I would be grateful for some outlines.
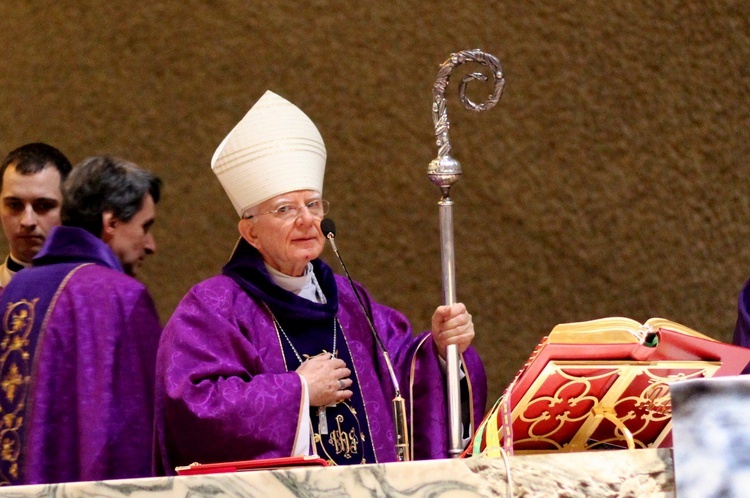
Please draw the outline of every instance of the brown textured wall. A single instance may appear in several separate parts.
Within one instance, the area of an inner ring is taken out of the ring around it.
[[[0,154],[31,140],[45,140],[62,148],[74,162],[94,153],[118,153],[158,172],[167,183],[156,229],[160,251],[142,271],[165,321],[189,286],[219,271],[236,240],[236,217],[208,166],[216,145],[267,88],[295,102],[317,122],[330,151],[325,191],[338,226],[339,246],[351,271],[379,300],[405,311],[417,329],[426,329],[431,311],[441,301],[437,189],[426,179],[426,165],[436,156],[430,111],[432,86],[439,65],[454,51],[481,48],[500,57],[508,81],[501,104],[485,114],[473,114],[461,108],[455,96],[459,75],[452,78],[449,107],[454,155],[463,165],[464,175],[454,188],[458,298],[470,306],[478,329],[476,343],[488,366],[492,396],[496,398],[537,342],[556,323],[620,315],[642,320],[654,315],[670,318],[727,341],[734,325],[736,294],[750,272],[750,199],[746,182],[749,147],[750,8],[746,2],[677,0],[618,2],[557,0],[548,2],[406,1],[393,2],[208,0],[111,2],[97,0],[0,1]]]

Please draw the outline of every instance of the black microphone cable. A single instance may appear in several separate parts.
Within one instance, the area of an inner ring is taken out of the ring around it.
[[[331,246],[343,269],[356,298],[369,326],[370,330],[380,349],[385,360],[387,368],[391,377],[396,396],[393,400],[393,406],[397,437],[396,452],[398,461],[410,461],[410,448],[406,417],[405,401],[401,395],[398,381],[388,353],[383,343],[376,330],[371,316],[370,316],[337,248],[334,240],[336,231],[335,224],[330,218],[324,218],[321,222],[320,227],[323,234],[330,242]]]

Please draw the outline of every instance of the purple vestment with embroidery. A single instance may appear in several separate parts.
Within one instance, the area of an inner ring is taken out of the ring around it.
[[[161,327],[153,301],[145,287],[132,277],[125,275],[117,258],[105,243],[82,229],[70,227],[56,227],[51,232],[45,244],[30,268],[18,273],[2,295],[3,307],[11,294],[31,301],[41,292],[52,291],[54,297],[45,309],[37,309],[44,317],[36,342],[25,411],[22,465],[20,469],[20,483],[45,483],[141,477],[151,476],[153,444],[153,394],[155,359]],[[45,282],[45,276],[76,267],[59,284],[49,279],[56,289],[40,289],[39,282]]]
[[[390,462],[396,459],[392,402],[394,392],[386,366],[373,338],[365,317],[346,278],[335,274],[322,260],[312,261],[315,274],[328,300],[326,304],[312,303],[274,285],[257,251],[241,240],[223,275],[211,278],[193,287],[180,303],[165,328],[158,352],[156,398],[157,472],[174,474],[174,467],[197,462],[203,463],[292,456],[303,404],[303,388],[300,377],[286,363],[283,344],[266,306],[283,322],[286,317],[291,325],[308,317],[312,325],[330,313],[338,318],[353,365],[348,365],[356,374],[366,413],[364,418],[377,462]],[[448,456],[449,429],[445,379],[429,331],[414,338],[409,323],[401,313],[376,303],[360,285],[358,290],[393,363],[410,417],[415,459],[443,458]],[[473,423],[479,423],[484,415],[486,399],[486,377],[479,355],[471,348],[462,356],[469,395],[467,400]],[[326,348],[330,348],[330,327],[325,327]],[[305,341],[303,330],[293,339]]]

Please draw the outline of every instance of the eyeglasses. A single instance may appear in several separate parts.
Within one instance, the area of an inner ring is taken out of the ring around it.
[[[249,219],[263,215],[270,214],[281,220],[287,221],[295,219],[302,214],[302,209],[306,208],[309,213],[315,218],[323,218],[329,211],[329,203],[327,200],[319,199],[310,201],[305,204],[300,206],[296,206],[289,204],[284,204],[273,210],[253,215],[245,216],[245,219]]]

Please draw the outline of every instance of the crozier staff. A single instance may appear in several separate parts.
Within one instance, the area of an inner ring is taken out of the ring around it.
[[[317,128],[300,109],[272,92],[267,92],[222,142],[211,161],[213,169],[240,216],[238,227],[241,238],[221,274],[196,285],[183,299],[166,326],[158,351],[156,431],[163,472],[172,473],[180,465],[317,453],[336,465],[395,461],[395,433],[391,405],[394,392],[385,363],[350,284],[319,258],[325,243],[319,224],[328,210],[328,202],[322,198],[326,150]],[[486,375],[477,353],[469,347],[474,335],[472,319],[462,304],[438,307],[432,318],[432,330],[415,337],[403,314],[374,302],[361,285],[357,288],[391,359],[408,405],[414,458],[447,458],[448,436],[444,373],[440,358],[448,344],[455,344],[463,354],[468,419],[481,420],[486,402]]]

